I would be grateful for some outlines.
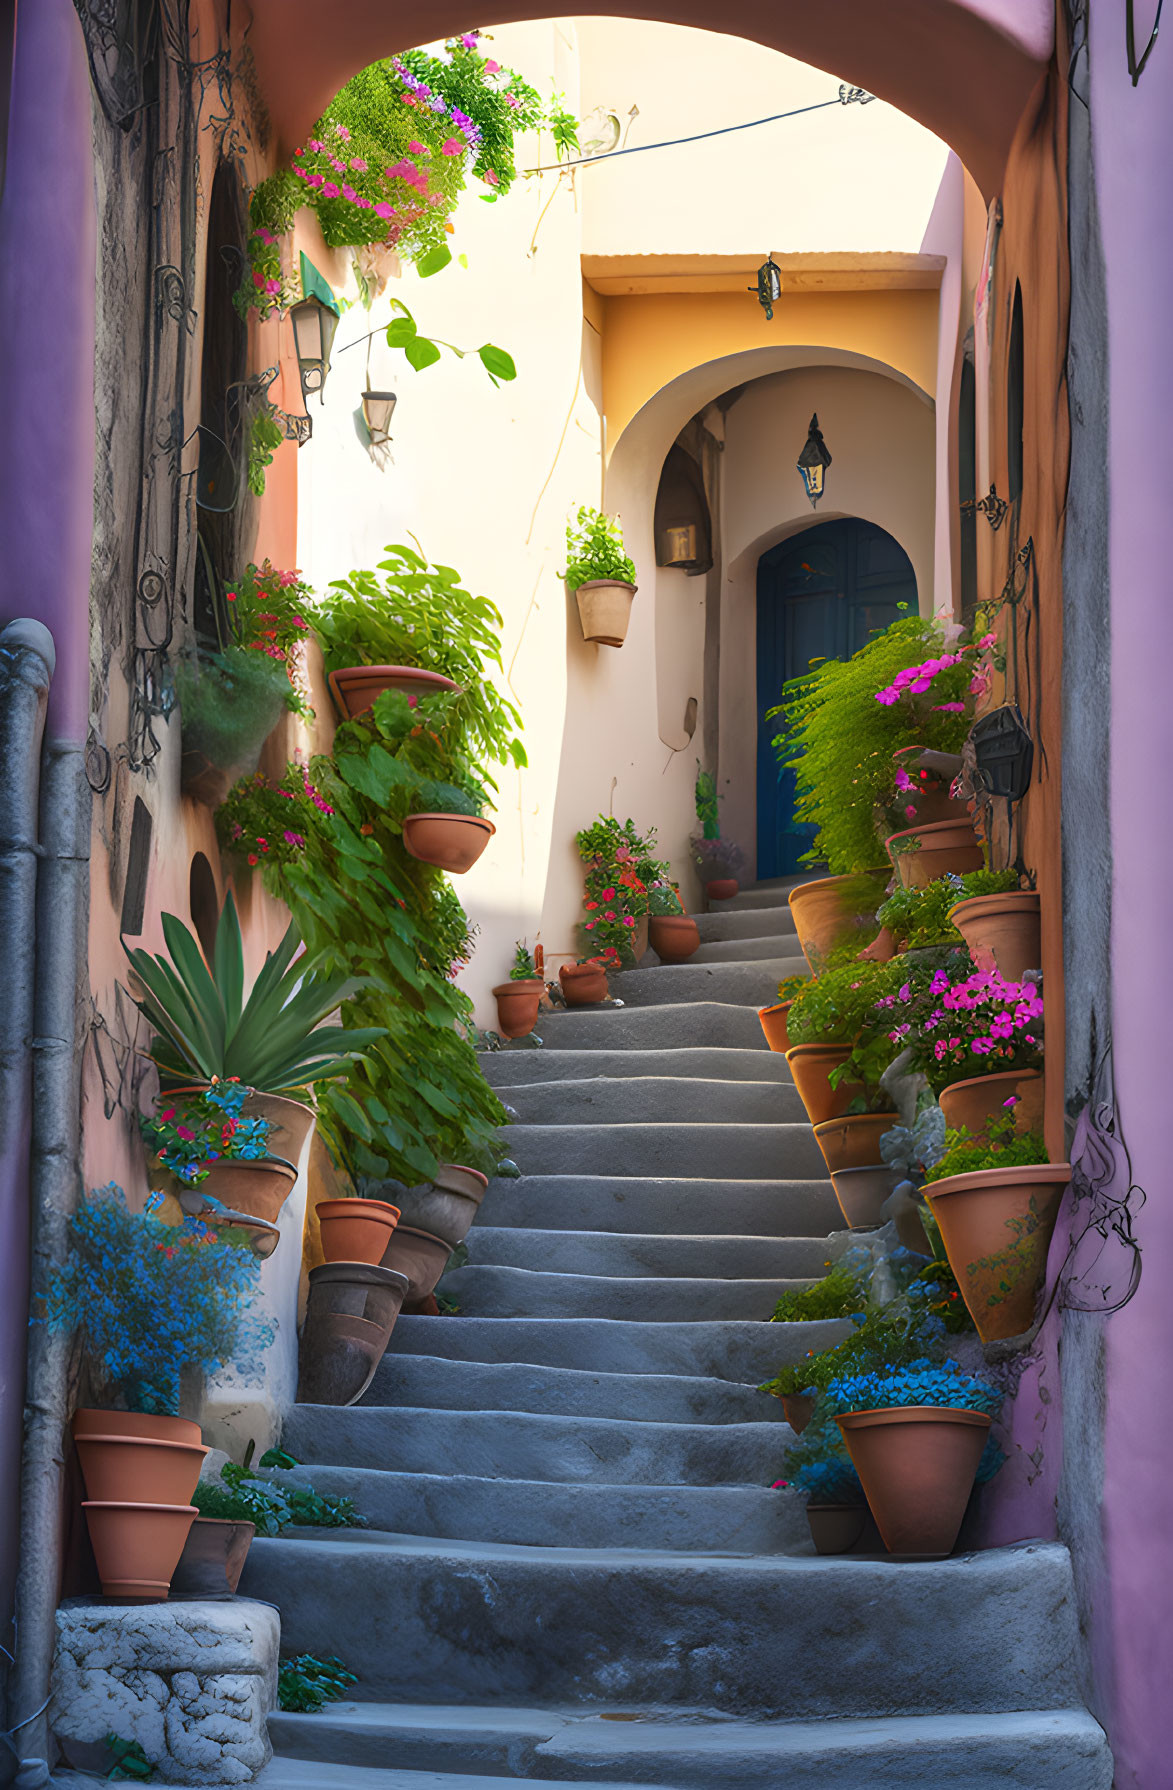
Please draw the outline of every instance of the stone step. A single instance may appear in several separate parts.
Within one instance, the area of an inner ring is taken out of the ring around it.
[[[406,1407],[295,1405],[286,1413],[281,1444],[312,1472],[318,1465],[427,1474],[443,1463],[464,1474],[487,1479],[515,1479],[603,1486],[768,1486],[782,1475],[781,1456],[789,1439],[787,1429],[772,1421],[724,1426],[649,1422],[630,1424],[621,1419],[539,1415],[512,1411],[436,1411]]]
[[[511,1125],[505,1135],[509,1153],[524,1175],[694,1176],[704,1178],[770,1179],[783,1177],[816,1178],[826,1167],[811,1127],[805,1121],[786,1124],[625,1123]]]
[[[458,1790],[516,1782],[519,1777],[539,1790],[543,1781],[611,1784],[619,1773],[632,1782],[685,1790],[886,1790],[932,1785],[937,1790],[1111,1790],[1112,1764],[1103,1730],[1084,1709],[877,1717],[869,1720],[750,1722],[715,1719],[705,1710],[674,1717],[659,1710],[579,1712],[513,1708],[361,1703],[332,1705],[315,1717],[274,1715],[269,1732],[281,1756],[269,1771],[293,1755],[304,1761],[344,1761],[352,1769],[377,1767],[379,1760],[396,1759],[386,1788],[419,1770],[446,1774],[428,1781]],[[268,1790],[264,1772],[257,1783]]]
[[[640,1124],[690,1121],[724,1125],[806,1123],[806,1110],[793,1083],[775,1079],[760,1082],[681,1078],[670,1075],[641,1076],[634,1070],[627,1076],[593,1076],[575,1081],[557,1080],[516,1085],[504,1091],[504,1098],[523,1124]]]
[[[708,913],[693,915],[703,943],[757,938],[786,939],[794,941],[796,937],[793,916],[788,906],[753,908],[739,911],[715,910]],[[794,947],[788,943],[784,948],[788,951]]]
[[[727,1003],[711,996],[660,1007],[560,1010],[542,1016],[541,1031],[545,1051],[563,1049],[659,1049],[733,1047],[769,1052],[756,1010],[751,1006]],[[773,983],[766,977],[764,998],[757,1005],[768,1004]],[[481,1059],[492,1061],[492,1052]],[[629,976],[646,972],[628,971]]]
[[[780,947],[787,944],[788,940],[758,932],[751,935],[702,942],[698,950],[686,961],[693,966],[704,964],[711,965],[750,961],[758,962],[776,957]],[[809,975],[809,969],[804,957],[798,955],[799,948],[795,940],[793,946],[794,954],[786,974]]]
[[[687,963],[626,970],[613,978],[612,992],[630,1006],[676,1005],[711,1002],[759,1008],[776,1000],[779,983],[787,976],[809,973],[805,959],[797,952],[787,955],[772,950],[752,961],[731,963]],[[707,1041],[683,1032],[679,1042],[693,1044]]]
[[[283,1755],[274,1757],[252,1781],[259,1790],[505,1790],[517,1780],[496,1775],[418,1771],[408,1769],[352,1766]],[[70,1773],[54,1775],[53,1783],[81,1790],[93,1790],[94,1777]],[[531,1790],[553,1790],[554,1779],[527,1779]],[[638,1790],[634,1785],[596,1784],[596,1790]],[[319,1715],[289,1718],[309,1725],[321,1719]],[[558,1790],[563,1790],[564,1779],[558,1783]]]
[[[462,1473],[408,1473],[317,1465],[303,1473],[324,1496],[351,1496],[370,1526],[379,1531],[404,1535],[544,1547],[611,1548],[619,1539],[627,1550],[710,1551],[717,1545],[730,1554],[813,1554],[802,1495],[765,1486],[604,1485],[480,1477]],[[780,1448],[792,1439],[785,1425],[779,1432]]]
[[[775,1376],[781,1366],[836,1344],[852,1328],[846,1319],[772,1325],[740,1320],[677,1323],[561,1318],[502,1319],[412,1315],[399,1317],[389,1345],[389,1354],[441,1355],[453,1361],[520,1363],[616,1374],[706,1376],[756,1386]]]
[[[719,1424],[784,1421],[781,1403],[755,1386],[678,1374],[601,1372],[565,1367],[549,1367],[520,1362],[485,1362],[398,1353],[385,1355],[363,1400],[363,1406],[411,1406],[436,1410],[505,1410],[562,1416],[605,1417],[627,1421]]]
[[[534,1317],[596,1318],[658,1322],[736,1319],[769,1320],[783,1294],[810,1284],[807,1279],[665,1278],[542,1272],[511,1267],[469,1265],[446,1274],[444,1292],[457,1302],[462,1315],[501,1318]]]
[[[483,1054],[480,1060],[486,1081],[512,1104],[511,1089],[527,1085],[629,1076],[633,1078],[672,1076],[684,1080],[792,1083],[784,1054],[756,1049],[723,1048],[718,1046],[670,1049],[587,1050],[561,1049],[540,1052],[509,1050]]]
[[[480,1222],[492,1226],[668,1234],[689,1233],[761,1234],[782,1237],[827,1235],[844,1224],[831,1182],[820,1162],[820,1172],[805,1179],[720,1179],[553,1174],[493,1180],[480,1208]]]
[[[776,909],[781,909],[789,912],[788,896],[790,888],[799,886],[799,882],[784,884],[766,884],[742,890],[727,903],[714,904],[714,911],[724,913]]]
[[[1076,1706],[1077,1612],[1068,1551],[1057,1544],[1023,1544],[937,1562],[894,1562],[870,1557],[792,1558],[543,1548],[405,1538],[349,1530],[343,1535],[253,1540],[240,1592],[278,1605],[284,1653],[349,1659],[361,1670],[364,1700],[445,1698],[459,1704],[502,1701],[700,1708],[759,1719],[785,1715],[792,1720],[922,1714],[1063,1708]]]
[[[846,1246],[851,1233],[825,1238],[786,1238],[751,1235],[698,1235],[500,1228],[477,1223],[468,1236],[470,1260],[479,1270],[489,1266],[537,1271],[553,1275],[615,1275],[621,1277],[753,1278],[812,1279],[823,1276],[831,1260]]]

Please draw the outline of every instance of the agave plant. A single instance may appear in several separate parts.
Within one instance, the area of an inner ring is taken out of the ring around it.
[[[362,985],[358,980],[325,973],[304,957],[294,960],[301,941],[293,922],[267,959],[246,997],[242,937],[233,895],[229,890],[218,923],[210,971],[194,934],[174,914],[161,915],[169,957],[125,946],[137,988],[134,1000],[155,1031],[151,1053],[165,1081],[235,1079],[263,1093],[284,1094],[343,1073],[384,1031],[323,1024],[324,1019]]]

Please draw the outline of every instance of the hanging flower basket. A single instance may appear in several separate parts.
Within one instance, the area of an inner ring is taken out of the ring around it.
[[[403,844],[408,853],[419,861],[430,864],[454,874],[464,874],[479,860],[495,831],[493,823],[476,816],[453,813],[426,812],[409,815],[403,823]]]

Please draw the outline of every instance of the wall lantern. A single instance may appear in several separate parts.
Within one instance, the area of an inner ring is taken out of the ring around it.
[[[757,271],[756,287],[748,287],[748,291],[756,291],[758,301],[763,308],[767,320],[773,320],[773,305],[780,299],[782,291],[781,271],[771,254]]]
[[[364,418],[372,446],[381,446],[390,441],[390,424],[397,400],[396,393],[366,390],[362,396],[362,408]]]
[[[825,444],[816,413],[812,417],[806,442],[797,462],[797,468],[801,476],[812,507],[816,506],[824,491],[825,474],[832,461],[832,457]]]
[[[324,277],[302,251],[300,259],[301,284],[304,297],[290,309],[304,400],[314,393],[321,393],[329,370],[331,348],[340,317],[340,309],[331,289]]]

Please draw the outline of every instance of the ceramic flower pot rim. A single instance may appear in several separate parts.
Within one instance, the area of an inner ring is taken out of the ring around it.
[[[210,1451],[210,1445],[160,1437],[113,1432],[103,1433],[87,1430],[73,1437],[77,1446],[85,1446],[91,1443],[115,1443],[137,1448],[159,1448],[196,1453],[206,1456]]]
[[[318,1201],[315,1210],[320,1216],[324,1211],[327,1217],[336,1216],[349,1217],[358,1214],[374,1218],[385,1223],[389,1214],[395,1214],[395,1222],[398,1222],[399,1208],[390,1202],[353,1195]]]
[[[941,1094],[954,1090],[968,1089],[1001,1080],[1012,1081],[1042,1081],[1046,1070],[1031,1068],[1016,1070],[997,1070],[985,1075],[974,1076],[945,1084]]]
[[[853,1047],[850,1043],[811,1043],[791,1045],[785,1053],[788,1061],[792,1055],[822,1052],[836,1055],[845,1060],[850,1055]],[[772,1011],[775,1009],[763,1009],[760,1011]],[[781,1003],[778,1005],[786,1005],[789,1003]],[[856,1116],[870,1116],[868,1115],[852,1115]]]
[[[496,986],[491,991],[494,997],[506,996],[512,993],[531,994],[536,993],[541,994],[545,988],[545,983],[540,977],[511,980]]]
[[[491,837],[496,831],[494,824],[483,817],[445,811],[420,811],[407,816],[404,823],[405,827],[413,821],[422,820],[433,820],[456,821],[483,828]]]
[[[482,1172],[468,1166],[457,1163],[445,1162],[438,1165],[437,1174],[449,1169],[472,1176],[481,1184],[482,1188],[487,1189],[489,1177]]]
[[[813,878],[807,882],[797,885],[789,891],[787,897],[788,905],[792,905],[795,897],[805,895],[813,890],[834,891],[846,884],[857,883],[860,879],[886,877],[890,876],[890,867],[878,866],[864,870],[819,878]]]
[[[574,976],[606,974],[606,966],[600,961],[596,959],[591,959],[581,963],[570,963],[560,966],[559,975]]]
[[[877,1407],[855,1412],[838,1414],[835,1419],[838,1424],[861,1428],[867,1428],[904,1421],[919,1423],[948,1420],[989,1428],[992,1422],[991,1415],[966,1407],[927,1405],[905,1406],[894,1405]]]
[[[614,579],[593,579],[584,581],[573,587],[575,596],[582,590],[608,589],[614,588],[628,591],[634,596],[639,586],[624,580]]]
[[[955,916],[962,914],[966,915],[989,914],[1004,910],[1015,911],[1041,912],[1041,898],[1037,891],[1012,890],[999,893],[965,897],[948,909],[947,918],[955,924]]]
[[[946,1198],[953,1194],[1012,1186],[1018,1183],[1037,1183],[1067,1186],[1073,1173],[1069,1163],[1038,1163],[971,1171],[925,1184],[923,1191],[927,1199]]]
[[[932,840],[944,845],[943,835],[953,832],[963,835],[963,842],[977,846],[978,842],[970,820],[959,818],[938,822],[930,822],[893,832],[885,840],[885,849],[890,848],[895,841],[917,838],[931,840],[928,849],[932,849]]]
[[[763,1015],[782,1012],[788,1009],[792,1003],[792,999],[785,1001],[776,1003],[770,1006],[762,1007],[758,1009],[759,1018]],[[793,1048],[801,1048],[797,1046]]]
[[[296,1181],[298,1172],[297,1167],[287,1159],[276,1155],[258,1158],[230,1157],[221,1156],[206,1159],[199,1165],[211,1169],[222,1166],[253,1171],[280,1172],[287,1173],[291,1181]]]
[[[198,1507],[192,1504],[181,1505],[169,1504],[162,1504],[130,1500],[82,1500],[82,1509],[117,1510],[138,1510],[198,1516]]]
[[[855,1126],[861,1122],[873,1123],[880,1120],[886,1120],[889,1126],[899,1123],[899,1115],[893,1110],[889,1111],[848,1114],[819,1122],[814,1128],[817,1132],[825,1127],[849,1125]]]

